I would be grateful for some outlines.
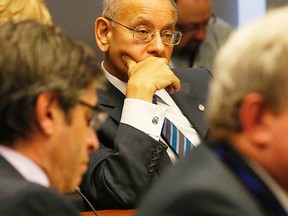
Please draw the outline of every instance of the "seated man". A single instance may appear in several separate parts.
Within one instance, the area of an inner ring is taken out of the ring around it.
[[[88,48],[80,43],[73,40],[62,33],[59,28],[46,25],[39,24],[34,21],[25,21],[16,23],[8,21],[0,26],[0,45],[1,49],[0,62],[0,184],[1,191],[0,196],[0,216],[33,215],[79,215],[78,210],[60,193],[71,191],[80,183],[83,174],[88,167],[89,152],[98,148],[98,141],[94,131],[100,126],[102,114],[97,107],[98,99],[95,89],[102,86],[104,77],[102,72],[98,65],[95,54]]]
[[[180,42],[181,36],[180,32],[175,31],[177,13],[175,4],[173,0],[104,0],[103,16],[96,19],[95,24],[95,33],[98,46],[104,53],[104,60],[101,67],[110,81],[106,91],[99,92],[99,104],[110,114],[108,119],[98,133],[101,146],[98,152],[92,153],[88,171],[85,175],[80,187],[82,191],[97,209],[120,208],[134,208],[140,198],[154,180],[162,174],[163,170],[175,163],[180,156],[197,146],[207,133],[207,127],[204,115],[206,96],[209,81],[211,76],[209,71],[202,69],[172,71],[167,64],[169,60],[174,46]],[[180,136],[167,136],[171,127],[173,132]]]
[[[208,99],[208,120],[211,140],[208,145],[202,144],[163,176],[153,187],[141,205],[137,216],[179,216],[202,215],[225,216],[265,216],[288,215],[288,162],[287,158],[288,150],[288,104],[287,100],[288,94],[288,28],[282,28],[288,25],[288,6],[267,13],[265,17],[236,32],[220,52],[216,59],[215,71],[215,78],[212,82]]]
[[[212,69],[215,57],[218,51],[227,39],[233,29],[230,25],[219,17],[213,14],[211,0],[176,0],[179,15],[176,26],[176,29],[183,33],[183,37],[179,45],[175,47],[169,64],[173,68],[202,67],[206,68],[210,70]]]

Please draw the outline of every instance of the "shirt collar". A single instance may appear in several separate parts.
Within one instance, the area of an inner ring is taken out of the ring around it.
[[[286,211],[287,213],[288,211],[288,195],[286,191],[268,174],[267,171],[255,162],[246,158],[249,165],[261,178],[273,193]]]
[[[102,61],[101,66],[102,69],[105,75],[109,82],[125,95],[126,95],[126,90],[127,84],[116,77],[112,75],[105,69],[104,65],[104,61]]]
[[[39,184],[45,187],[49,187],[50,185],[49,180],[47,176],[43,170],[34,162],[27,157],[19,153],[8,147],[1,145],[0,146],[0,154],[18,171],[27,181]]]

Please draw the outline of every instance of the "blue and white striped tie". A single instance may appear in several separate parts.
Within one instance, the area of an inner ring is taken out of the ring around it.
[[[191,150],[193,146],[191,142],[185,136],[169,119],[165,118],[162,130],[162,134],[166,140],[164,140],[170,144],[170,145],[178,155],[179,157],[183,157],[187,152]]]
[[[174,151],[178,154],[179,157],[182,157],[189,151],[193,148],[193,146],[189,139],[172,123],[169,119],[165,118],[164,121],[161,134],[166,143],[170,145]],[[161,98],[159,96],[155,95],[153,97],[153,103],[156,104],[157,104],[157,98]]]

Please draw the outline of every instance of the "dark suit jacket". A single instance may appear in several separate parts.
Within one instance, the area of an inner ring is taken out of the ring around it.
[[[166,152],[167,146],[162,143],[155,140],[148,135],[130,126],[123,123],[119,124],[121,116],[125,96],[111,84],[109,84],[106,92],[99,92],[100,104],[111,116],[99,131],[98,134],[101,145],[100,150],[91,154],[90,163],[88,171],[85,175],[82,183],[80,187],[82,191],[97,209],[126,208],[134,208],[139,199],[146,190],[152,181],[158,178],[164,169],[172,164],[170,159]],[[207,130],[207,126],[203,112],[199,108],[200,104],[205,105],[208,86],[211,76],[210,72],[204,69],[184,69],[186,70],[174,71],[181,81],[181,91],[171,95],[174,100],[183,113],[191,123],[202,138],[206,136]]]
[[[276,214],[270,211],[269,206],[272,202],[268,201],[265,205],[261,200],[264,193],[258,196],[249,189],[237,176],[236,171],[230,168],[230,165],[220,159],[203,143],[194,150],[189,153],[183,160],[179,161],[176,166],[170,169],[163,175],[161,180],[157,182],[140,203],[140,206],[135,216],[192,216],[190,215],[203,216],[209,215],[218,216],[266,216],[287,215],[285,214]],[[231,151],[229,153],[232,158],[237,160],[239,166],[248,167],[239,154],[235,154]],[[255,188],[258,184],[264,184],[260,179],[253,182]],[[248,168],[250,174],[257,176],[251,168]]]
[[[4,158],[0,156],[0,215],[3,216],[38,216],[42,215],[65,216],[73,216],[79,215],[78,210],[64,197],[57,192],[51,189],[29,182],[22,177]]]

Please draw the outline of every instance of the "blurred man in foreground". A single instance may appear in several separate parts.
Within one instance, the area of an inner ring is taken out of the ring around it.
[[[95,89],[103,85],[103,74],[98,65],[95,54],[88,48],[63,34],[58,28],[39,24],[33,21],[25,21],[20,23],[7,22],[0,27],[0,115],[0,215],[78,215],[78,210],[58,192],[72,191],[80,182],[83,174],[87,169],[89,152],[98,148],[98,141],[95,132],[103,119],[104,113],[97,108],[98,99]]]
[[[0,5],[0,24],[9,21],[17,22],[26,20],[31,19],[35,20],[41,23],[51,25],[52,21],[50,13],[44,1],[45,0],[1,0]]]
[[[246,215],[257,216],[288,215],[288,162],[287,158],[288,150],[288,104],[287,100],[288,94],[288,28],[284,27],[288,25],[288,6],[269,13],[263,18],[237,31],[223,48],[216,60],[215,73],[215,78],[212,82],[208,103],[208,120],[212,139],[208,147],[203,143],[183,160],[178,163],[175,168],[168,171],[149,193],[136,216],[162,216],[166,215],[173,216],[198,215],[241,216]]]

